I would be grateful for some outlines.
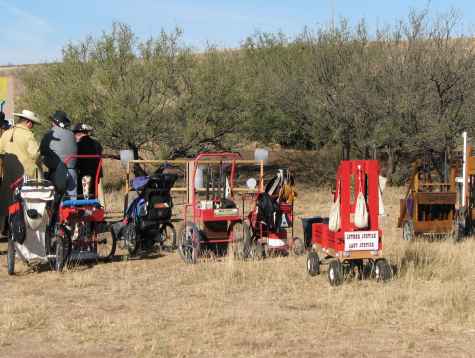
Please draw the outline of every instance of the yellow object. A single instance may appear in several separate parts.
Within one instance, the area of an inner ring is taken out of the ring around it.
[[[297,196],[297,193],[293,186],[286,183],[282,185],[282,186],[279,197],[281,201],[286,202],[290,204],[292,204]]]
[[[0,77],[0,101],[5,100],[7,99],[8,89],[8,77]]]
[[[16,163],[11,162],[11,165],[17,165],[17,167],[20,163],[23,168],[24,174],[31,177],[35,177],[36,173],[41,173],[41,167],[37,164],[39,160],[39,146],[32,132],[24,123],[20,123],[4,132],[0,139],[0,154],[13,154],[12,158]],[[8,162],[5,162],[5,171],[9,171],[9,166]]]

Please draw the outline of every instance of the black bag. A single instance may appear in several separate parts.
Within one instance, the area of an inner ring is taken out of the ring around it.
[[[9,206],[9,215],[8,220],[10,233],[13,240],[20,244],[23,244],[26,238],[26,227],[23,208],[20,202],[17,201]]]
[[[266,224],[269,230],[277,230],[280,228],[281,218],[281,214],[279,208],[279,204],[266,192],[260,193],[257,199],[258,215],[258,219]]]

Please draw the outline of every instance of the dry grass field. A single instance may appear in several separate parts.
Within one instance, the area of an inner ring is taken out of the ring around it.
[[[449,242],[402,242],[400,230],[395,228],[401,189],[388,188],[384,198],[388,215],[384,219],[385,253],[398,270],[394,280],[384,285],[371,281],[350,281],[337,288],[329,287],[324,266],[321,276],[312,278],[305,272],[305,256],[272,258],[261,261],[240,262],[231,259],[203,262],[193,266],[183,264],[176,253],[164,253],[158,257],[135,260],[119,259],[115,262],[90,266],[78,266],[60,274],[53,272],[35,272],[20,264],[17,276],[9,277],[6,272],[6,256],[0,256],[0,357],[299,357],[393,357],[436,356],[475,357],[475,241],[471,238],[460,244]],[[314,192],[308,188],[300,191],[297,212],[298,217],[328,213],[330,194],[326,191]],[[299,220],[296,225],[301,236],[301,225]],[[2,243],[0,249],[5,251],[6,245]]]

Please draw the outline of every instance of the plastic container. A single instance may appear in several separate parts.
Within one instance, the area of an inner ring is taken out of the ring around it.
[[[198,189],[203,189],[204,187],[204,173],[203,175],[204,170],[204,166],[200,166],[200,165],[196,168],[195,179],[195,187]]]
[[[125,150],[120,150],[119,155],[120,153],[120,158],[121,164],[123,168],[126,168],[127,166],[128,161],[134,160],[134,154],[133,150],[127,149]]]
[[[262,160],[266,165],[267,161],[268,163],[269,153],[267,149],[260,148],[256,148],[254,152],[254,157],[256,162],[258,162]]]
[[[312,224],[319,223],[328,223],[328,218],[323,218],[319,216],[315,216],[313,217],[303,218],[301,219],[303,227],[305,248],[309,248],[312,244]]]

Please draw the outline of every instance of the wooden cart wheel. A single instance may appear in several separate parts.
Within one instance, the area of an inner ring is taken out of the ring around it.
[[[389,264],[386,259],[383,258],[381,259],[376,260],[374,267],[374,278],[379,282],[385,282],[389,281],[392,277],[392,270]]]
[[[333,259],[329,264],[328,273],[328,279],[330,283],[331,286],[337,286],[342,284],[343,282],[344,277],[343,272],[343,266],[341,262],[337,259]]]
[[[403,222],[403,239],[406,241],[410,241],[414,240],[415,235],[414,230],[414,226],[412,221],[411,220],[407,220]]]
[[[315,251],[310,251],[307,257],[307,271],[310,276],[315,276],[319,274],[320,274],[320,261],[318,255]]]
[[[7,270],[9,275],[13,275],[14,274],[15,266],[15,254],[16,250],[15,247],[15,243],[12,237],[9,234],[8,240],[7,259]]]
[[[200,248],[200,233],[197,226],[194,223],[188,222],[182,226],[180,234],[178,238],[178,251],[181,257],[185,263],[190,264],[196,264]]]
[[[103,261],[107,261],[113,258],[116,250],[117,240],[114,232],[110,226],[108,230],[97,234],[96,240],[96,244],[97,258]]]

